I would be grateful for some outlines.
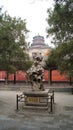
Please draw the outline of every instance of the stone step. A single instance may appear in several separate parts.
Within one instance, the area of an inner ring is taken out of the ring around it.
[[[48,110],[48,106],[23,106],[24,109],[29,109],[34,110],[32,109],[37,110]]]

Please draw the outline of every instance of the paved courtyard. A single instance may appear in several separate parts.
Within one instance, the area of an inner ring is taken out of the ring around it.
[[[12,91],[4,90],[0,90],[0,130],[73,130],[73,95],[70,93],[59,92],[55,92],[55,100],[54,109],[53,113],[49,113],[49,112],[45,111],[41,110],[43,111],[33,110],[35,111],[30,110],[26,110],[22,109],[18,111],[16,111],[16,94],[20,94],[22,92],[20,91]]]

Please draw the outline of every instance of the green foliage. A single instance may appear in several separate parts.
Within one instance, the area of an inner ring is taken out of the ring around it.
[[[55,68],[56,70],[57,66],[56,59],[57,58],[55,49],[52,49],[51,53],[49,55],[47,60],[46,61],[46,69],[54,69]]]
[[[49,26],[47,30],[48,36],[50,36],[50,34],[53,38],[53,42],[56,46],[57,45],[55,49],[51,51],[51,53],[48,57],[47,61],[46,61],[49,68],[49,64],[50,66],[50,67],[54,65],[54,66],[56,65],[58,69],[59,69],[61,73],[65,73],[66,74],[70,77],[73,77],[73,0],[54,0],[55,2],[53,10],[48,9],[48,17],[47,21]]]
[[[55,2],[54,9],[52,10],[48,9],[48,17],[47,21],[49,26],[47,29],[48,36],[52,35],[53,36],[53,40],[54,44],[60,44],[60,43],[72,40],[73,32],[73,1],[71,0],[54,0]]]
[[[26,52],[27,44],[25,40],[26,39],[26,35],[28,32],[27,27],[26,29],[26,24],[25,20],[20,19],[22,18],[17,18],[15,17],[13,18],[9,16],[6,12],[2,13],[2,8],[0,11],[0,70],[4,70],[8,72],[6,73],[15,73],[16,70],[23,69],[23,70],[25,69],[26,71],[27,66],[25,65],[26,61],[29,61],[29,57],[27,53]]]
[[[59,73],[63,73],[69,77],[73,77],[73,40],[72,42],[64,43],[63,43],[59,45],[57,45],[59,46],[53,49],[48,57],[47,61],[46,62],[47,67],[48,69],[52,68],[56,68],[54,67],[59,68],[57,69],[61,72]]]
[[[58,63],[57,61],[58,68],[62,74],[63,73],[64,73],[70,77],[73,77],[73,40],[72,42],[66,43],[64,43],[60,45],[56,48],[57,59]]]

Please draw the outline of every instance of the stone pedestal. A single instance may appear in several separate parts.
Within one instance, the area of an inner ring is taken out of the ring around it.
[[[32,107],[48,107],[48,95],[49,89],[47,89],[43,91],[34,91],[30,90],[23,92],[25,99],[25,107],[28,106],[29,108]]]

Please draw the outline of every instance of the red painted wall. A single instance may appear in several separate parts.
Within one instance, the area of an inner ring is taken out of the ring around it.
[[[55,70],[53,70],[52,73],[52,81],[68,81],[68,78],[64,75],[63,74],[61,75],[59,71]]]
[[[68,78],[64,75],[60,75],[59,71],[55,70],[53,70],[52,73],[52,81],[68,81]],[[22,81],[26,80],[26,73],[20,70],[20,72],[19,70],[16,74],[16,79],[17,81],[21,81],[24,80]],[[5,71],[0,71],[0,80],[4,80],[5,79],[6,75]],[[47,70],[45,70],[44,73],[44,79],[42,80],[48,81],[49,76],[48,78],[48,76],[49,74]],[[14,80],[14,75],[12,74],[10,74],[8,79],[10,80]]]

